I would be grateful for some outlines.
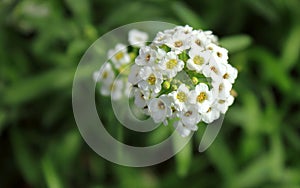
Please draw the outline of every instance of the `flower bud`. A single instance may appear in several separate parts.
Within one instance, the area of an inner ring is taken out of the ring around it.
[[[163,88],[165,89],[169,89],[171,85],[170,86],[170,82],[166,81],[163,83]]]
[[[172,90],[174,90],[174,91],[178,89],[179,88],[175,85],[172,85]]]
[[[197,85],[199,81],[197,77],[192,77],[192,83],[195,85]]]

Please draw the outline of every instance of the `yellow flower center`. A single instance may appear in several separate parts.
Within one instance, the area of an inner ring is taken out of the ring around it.
[[[104,72],[103,73],[102,78],[105,79],[108,77],[108,72],[106,71]]]
[[[204,58],[197,55],[197,57],[196,55],[193,59],[194,64],[198,65],[202,65],[204,62]]]
[[[225,102],[225,100],[219,100],[218,103],[220,104],[224,104]]]
[[[168,69],[173,69],[178,63],[176,59],[172,59],[170,60],[166,63],[167,70]]]
[[[154,85],[156,81],[156,78],[154,74],[151,74],[148,78],[148,82],[150,85]]]
[[[209,109],[208,108],[207,113],[212,112],[210,111],[212,110],[210,106]]]
[[[187,99],[187,97],[185,93],[183,92],[178,92],[176,98],[181,102],[185,102]]]
[[[222,53],[221,52],[217,52],[217,55],[220,59],[222,57]]]
[[[197,99],[197,102],[201,103],[205,100],[207,99],[207,94],[205,92],[201,92],[197,97],[196,101]]]
[[[150,54],[147,54],[146,57],[146,61],[149,61],[151,57]]]
[[[224,79],[228,79],[229,78],[229,74],[225,73],[223,76]]]
[[[193,114],[191,111],[187,111],[184,115],[184,116],[189,117]]]
[[[163,102],[161,101],[159,101],[158,106],[158,107],[160,110],[164,110],[165,108],[165,106]]]
[[[175,44],[175,47],[180,47],[184,44],[183,43],[182,41],[177,41],[173,44]]]
[[[215,73],[218,74],[218,71],[216,67],[212,66],[210,69]]]
[[[199,46],[201,45],[201,41],[198,39],[194,42]]]
[[[220,92],[224,89],[224,85],[221,83],[219,86],[219,92]]]
[[[119,60],[123,58],[124,57],[124,53],[122,52],[118,52],[115,56],[116,60]]]

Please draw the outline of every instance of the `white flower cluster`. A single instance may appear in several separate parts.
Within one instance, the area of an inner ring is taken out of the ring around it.
[[[94,72],[93,77],[94,80],[101,83],[100,93],[104,96],[111,96],[112,100],[118,100],[124,97],[129,96],[131,84],[127,82],[127,76],[124,70],[129,64],[133,62],[133,61],[136,56],[136,52],[134,52],[134,49],[138,50],[140,47],[145,46],[146,42],[148,39],[148,34],[144,32],[134,29],[129,32],[128,39],[129,43],[133,48],[129,48],[124,44],[120,43],[116,45],[114,49],[109,50],[107,55],[109,60],[99,70]]]
[[[163,122],[166,126],[171,119],[179,134],[184,137],[188,136],[192,131],[196,131],[198,128],[197,124],[202,121],[206,123],[210,123],[219,118],[221,113],[224,115],[228,108],[233,103],[234,98],[231,94],[232,86],[237,76],[237,70],[228,63],[228,54],[227,50],[217,45],[217,38],[209,31],[195,30],[189,26],[178,26],[173,29],[163,31],[158,33],[152,43],[147,46],[140,46],[139,53],[128,77],[128,81],[134,86],[135,105],[144,109],[145,113],[151,116],[155,123]],[[126,62],[126,53],[122,56],[115,55],[119,63]],[[178,75],[185,74],[188,79],[183,79]]]

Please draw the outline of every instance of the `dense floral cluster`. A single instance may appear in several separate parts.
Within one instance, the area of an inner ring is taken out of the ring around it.
[[[135,63],[132,67],[128,79],[133,85],[135,89],[135,104],[139,107],[144,109],[147,114],[151,116],[155,123],[163,122],[166,126],[171,119],[179,134],[184,137],[197,130],[197,124],[202,121],[206,123],[210,123],[219,118],[221,113],[224,114],[235,99],[231,94],[232,86],[237,76],[237,70],[228,63],[228,54],[227,50],[217,45],[217,38],[213,35],[211,31],[193,30],[193,28],[188,26],[179,26],[172,29],[163,31],[158,33],[153,41],[150,45],[141,47],[138,55],[135,59]]]
[[[131,87],[131,83],[127,82],[128,72],[127,75],[125,70],[134,60],[140,47],[145,46],[146,42],[148,39],[148,34],[144,32],[134,29],[129,32],[128,39],[129,42],[132,47],[128,49],[127,45],[119,43],[116,45],[114,49],[110,49],[107,54],[108,62],[104,63],[100,70],[94,72],[93,77],[95,81],[101,83],[100,93],[104,96],[111,96],[112,100],[118,100],[124,97],[129,96]]]
[[[228,63],[228,51],[217,44],[217,38],[209,31],[195,30],[189,26],[177,26],[175,28],[159,32],[150,44],[146,45],[148,38],[147,34],[138,30],[130,30],[128,42],[132,46],[128,48],[125,44],[117,44],[115,48],[108,51],[108,56],[109,62],[105,63],[101,70],[94,72],[94,79],[101,82],[101,94],[106,96],[111,95],[112,100],[117,100],[130,93],[133,93],[135,105],[140,108],[153,119],[155,123],[164,123],[166,126],[171,121],[180,135],[184,137],[197,130],[199,122],[211,123],[220,117],[220,114],[225,114],[229,106],[233,103],[232,86],[237,76],[237,70]],[[133,63],[129,75],[122,72],[123,68]]]

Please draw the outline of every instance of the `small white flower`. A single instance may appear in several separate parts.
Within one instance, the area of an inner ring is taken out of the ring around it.
[[[169,94],[169,96],[173,98],[175,105],[176,108],[180,111],[182,111],[184,108],[185,110],[188,103],[189,90],[185,84],[181,84],[177,90],[178,91],[174,91]]]
[[[191,104],[195,104],[198,108],[198,112],[201,113],[206,112],[209,108],[212,102],[212,96],[211,92],[206,84],[202,83],[199,83],[195,88],[195,90],[191,91],[189,96],[189,100]]]
[[[105,96],[107,96],[111,95],[112,100],[116,100],[120,99],[123,95],[123,89],[124,85],[123,80],[119,79],[117,80],[116,80],[110,84],[103,84],[101,87],[100,93]]]
[[[159,66],[162,70],[164,75],[165,75],[169,78],[173,78],[177,73],[178,72],[182,70],[184,66],[184,62],[178,58],[178,56],[173,52],[168,52],[165,57],[159,64]]]
[[[198,48],[200,52],[201,51],[205,50],[205,48],[210,42],[210,40],[208,40],[205,34],[204,33],[204,32],[198,30],[194,30],[192,33],[191,40],[191,49],[196,48],[197,50]]]
[[[145,46],[146,43],[148,39],[148,34],[144,32],[134,29],[129,31],[129,40],[128,38],[130,45],[131,45],[135,47],[140,47]]]
[[[160,60],[161,60],[166,56],[167,52],[164,50],[160,48],[157,48],[157,52],[156,56],[157,54],[157,59]]]
[[[209,52],[205,51],[202,52],[197,49],[199,48],[194,48],[189,51],[189,56],[191,58],[187,60],[187,68],[191,70],[195,70],[196,72],[201,73],[202,71],[203,66],[207,64],[209,60],[211,54]]]
[[[159,93],[159,92],[161,89],[161,85],[163,81],[163,78],[161,73],[156,71],[151,68],[147,66],[145,67],[143,67],[140,71],[140,76],[142,79],[143,80],[138,83],[138,87],[142,89],[147,91],[148,90],[154,91],[155,93]]]
[[[190,129],[186,126],[180,121],[177,121],[173,123],[173,125],[178,133],[181,135],[179,136],[185,137],[189,136],[192,131],[191,129]],[[198,130],[197,129],[193,127],[193,129],[194,129]]]
[[[128,76],[128,81],[134,85],[138,83],[138,82],[142,80],[141,76],[140,78],[140,73],[141,67],[135,64],[133,65],[132,66],[130,72]]]
[[[224,48],[218,46],[212,43],[211,43],[205,47],[207,48],[207,49],[211,51],[212,55],[217,59],[215,60],[225,63],[227,63],[228,57],[228,51]]]
[[[231,88],[232,90],[232,85],[229,81],[225,80],[220,80],[222,81],[214,81],[212,82],[213,90],[212,88],[213,94],[214,96],[218,98],[223,98],[221,99],[227,98],[230,94]]]
[[[153,44],[156,46],[160,46],[164,44],[165,44],[166,41],[169,40],[170,36],[171,38],[171,34],[170,34],[165,31],[166,32],[158,32],[156,36],[153,41]]]
[[[203,122],[208,123],[208,124],[211,123],[216,120],[220,117],[220,111],[216,108],[213,106],[211,106],[207,111],[201,114],[201,118]]]
[[[218,99],[215,104],[215,107],[223,114],[225,114],[228,109],[228,107],[232,105],[234,101],[234,97],[230,95],[227,98],[223,99]]]
[[[166,96],[161,96],[163,97],[155,98],[151,99],[148,105],[149,111],[150,116],[152,117],[155,123],[157,123],[164,122],[168,116],[169,117],[171,115],[171,111],[170,104],[168,104]]]
[[[210,30],[206,31],[203,31],[204,34],[208,41],[208,43],[212,43],[217,44],[218,43],[218,39],[217,36],[213,35],[212,32],[213,31],[208,31]]]
[[[190,129],[196,131],[198,127],[196,125],[200,122],[201,118],[200,113],[199,115],[198,110],[195,105],[190,105],[186,110],[182,111],[181,112],[179,116],[181,119],[184,125]]]
[[[185,31],[184,30],[180,30],[178,31],[177,31],[167,40],[165,44],[169,47],[177,54],[179,54],[183,51],[190,48],[191,41],[190,38],[190,33],[185,33]]]
[[[136,57],[135,62],[137,65],[144,66],[150,66],[154,64],[156,59],[156,51],[151,48],[152,47],[146,46],[141,48],[140,47],[139,53],[140,54]]]
[[[100,90],[101,95],[105,96],[109,96],[111,93],[111,87],[113,83],[109,83],[111,84],[102,84]]]
[[[128,53],[127,52],[127,47],[123,44],[117,44],[115,48],[108,51],[108,57],[114,64],[116,68],[120,68],[121,66],[130,62],[130,57]]]
[[[222,78],[226,71],[226,69],[225,64],[218,61],[213,57],[211,56],[208,63],[203,66],[202,71],[205,77],[210,77],[214,80],[220,80],[224,79]]]
[[[105,63],[100,70],[93,73],[93,78],[96,82],[100,82],[99,81],[103,83],[104,84],[111,84],[113,81],[115,77],[115,76],[114,72],[110,63]]]
[[[226,71],[224,75],[223,74],[223,79],[228,80],[232,85],[235,81],[235,80],[237,77],[238,72],[236,68],[233,67],[229,64],[225,64],[226,68]]]
[[[146,105],[145,95],[144,94],[141,90],[137,89],[134,93],[134,104],[140,108],[144,108]]]
[[[180,32],[186,34],[190,34],[193,30],[194,29],[190,26],[187,25],[183,26],[176,26],[174,29],[175,32]]]

